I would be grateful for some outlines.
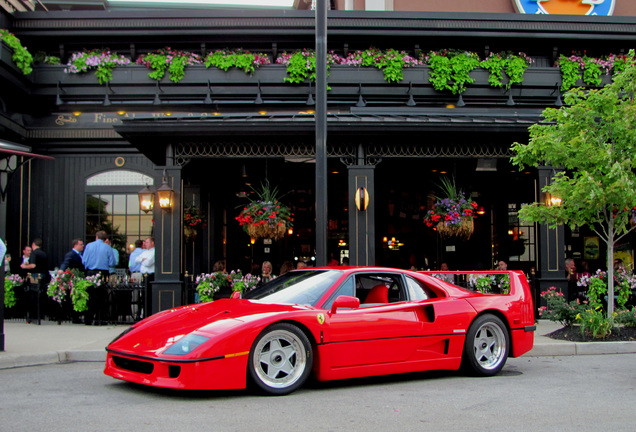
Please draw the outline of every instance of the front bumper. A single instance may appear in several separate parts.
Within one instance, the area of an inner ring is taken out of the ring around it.
[[[241,389],[246,387],[246,377],[248,354],[244,353],[237,355],[198,360],[183,360],[183,361],[144,357],[118,352],[108,351],[104,373],[109,376],[126,381],[156,387],[179,389],[203,390]]]

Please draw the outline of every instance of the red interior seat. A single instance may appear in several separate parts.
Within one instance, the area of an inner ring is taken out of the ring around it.
[[[388,287],[382,283],[381,285],[377,285],[372,288],[366,298],[364,303],[388,303]]]

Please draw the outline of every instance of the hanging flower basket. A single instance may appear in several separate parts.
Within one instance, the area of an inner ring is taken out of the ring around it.
[[[458,224],[448,224],[445,222],[440,222],[436,225],[436,229],[442,237],[458,237],[468,239],[472,234],[474,230],[474,224],[472,216],[463,216]]]
[[[277,240],[283,238],[287,230],[285,222],[281,221],[276,225],[272,227],[269,223],[259,224],[247,224],[247,232],[251,238],[267,238]]]
[[[468,239],[472,234],[474,230],[474,224],[473,220],[476,216],[477,204],[469,198],[467,199],[462,191],[457,189],[454,179],[443,179],[440,186],[443,192],[443,197],[436,196],[436,202],[431,210],[429,210],[424,220],[425,224],[429,227],[434,227],[441,237],[458,237]]]
[[[186,242],[191,242],[195,240],[198,234],[198,230],[206,227],[207,225],[205,221],[205,215],[201,209],[194,205],[188,206],[184,212],[183,224],[184,222],[184,235]]]
[[[253,200],[244,208],[236,219],[250,237],[254,239],[263,238],[278,240],[283,238],[288,228],[292,226],[291,219],[291,212],[289,208],[278,201],[277,196],[277,188],[271,189],[268,182],[261,186],[261,191],[256,191],[259,199]]]

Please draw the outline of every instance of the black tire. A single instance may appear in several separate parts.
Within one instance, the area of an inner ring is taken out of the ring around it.
[[[505,364],[509,353],[510,345],[510,337],[507,328],[500,318],[490,314],[486,314],[478,317],[470,326],[466,338],[462,362],[465,369],[477,376],[493,376],[499,373]]]
[[[279,323],[267,327],[255,340],[250,350],[248,366],[248,375],[252,382],[262,391],[270,395],[286,395],[298,389],[305,383],[311,372],[313,360],[313,351],[309,339],[298,327],[287,323]]]

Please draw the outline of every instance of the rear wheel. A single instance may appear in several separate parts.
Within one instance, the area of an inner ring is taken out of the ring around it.
[[[481,376],[492,376],[497,374],[504,366],[508,356],[510,343],[508,331],[501,319],[493,315],[487,314],[479,317],[473,322],[469,328],[465,342],[463,362],[465,367],[476,375]]]
[[[303,385],[311,371],[313,359],[313,353],[309,339],[298,327],[287,323],[279,323],[266,328],[256,339],[250,351],[248,369],[249,375],[254,383],[264,392],[271,395],[283,395],[291,393]]]

